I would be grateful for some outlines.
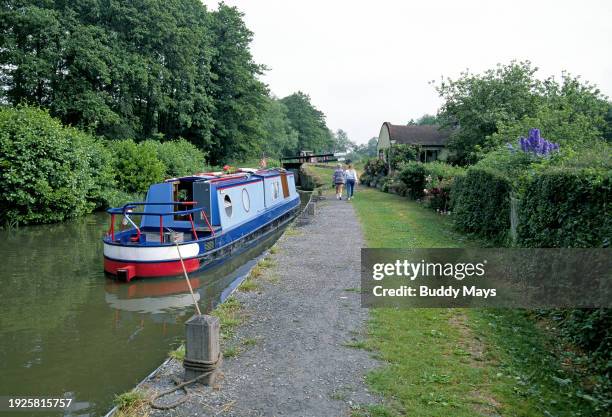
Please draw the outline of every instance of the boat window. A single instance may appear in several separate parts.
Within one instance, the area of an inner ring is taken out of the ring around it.
[[[243,206],[246,212],[249,212],[250,210],[250,197],[248,192],[246,188],[242,190],[242,198]]]
[[[224,200],[224,206],[227,217],[231,217],[232,215],[232,203],[231,199],[229,195],[225,195]]]
[[[273,199],[275,200],[279,198],[279,192],[280,194],[279,188],[279,184],[278,182],[274,182],[273,185]]]
[[[174,201],[179,202],[189,202],[193,201],[193,183],[188,181],[182,182],[183,181],[173,183],[173,197]],[[174,204],[174,211],[184,211],[194,208],[189,204]],[[175,215],[173,220],[188,220],[188,215]]]

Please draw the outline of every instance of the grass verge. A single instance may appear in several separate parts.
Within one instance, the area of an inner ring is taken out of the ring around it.
[[[437,417],[511,416],[515,417],[554,416],[590,416],[595,410],[580,393],[553,353],[553,340],[520,310],[412,309],[372,309],[365,346],[388,365],[368,373],[366,380],[373,389],[384,395],[385,405],[361,408],[354,410],[353,416],[404,416]],[[397,248],[440,247],[469,247],[488,246],[487,242],[472,240],[454,231],[449,218],[438,214],[402,197],[361,186],[353,201],[369,247]]]
[[[147,415],[146,411],[148,402],[145,394],[138,390],[134,390],[115,396],[114,403],[119,409],[115,415],[117,417],[141,417]]]

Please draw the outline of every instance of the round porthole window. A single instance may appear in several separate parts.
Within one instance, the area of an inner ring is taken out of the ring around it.
[[[248,192],[246,188],[242,190],[242,198],[243,206],[246,212],[249,212],[250,208],[250,197]]]
[[[224,206],[227,217],[231,217],[232,215],[232,203],[231,199],[229,195],[225,195],[224,200]]]

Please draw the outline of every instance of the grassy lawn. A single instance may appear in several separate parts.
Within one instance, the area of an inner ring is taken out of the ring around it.
[[[575,396],[576,389],[553,355],[553,341],[546,339],[543,332],[520,310],[419,309],[372,309],[365,347],[389,365],[368,373],[367,380],[374,390],[382,393],[385,399],[385,406],[356,411],[354,415],[435,417],[512,416],[593,416],[591,405],[585,400]],[[479,246],[485,244],[467,238],[453,231],[449,219],[404,198],[368,188],[360,187],[353,202],[361,221],[368,246],[390,248]]]

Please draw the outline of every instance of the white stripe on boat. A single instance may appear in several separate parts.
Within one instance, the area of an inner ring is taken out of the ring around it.
[[[160,247],[135,247],[112,245],[104,243],[104,256],[114,260],[123,261],[162,261],[179,260],[177,249],[175,245]],[[199,246],[196,242],[190,244],[180,245],[180,250],[181,254],[184,259],[195,257],[199,252]]]

